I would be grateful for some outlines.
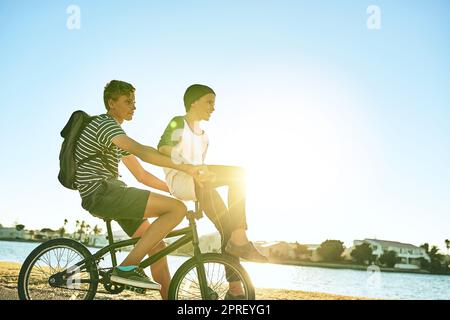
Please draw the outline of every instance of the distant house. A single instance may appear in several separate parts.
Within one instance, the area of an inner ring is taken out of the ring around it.
[[[264,255],[270,258],[287,259],[293,260],[298,259],[304,259],[302,260],[309,259],[312,255],[312,250],[310,253],[309,246],[307,251],[300,253],[298,249],[300,245],[299,243],[290,243],[282,241],[277,241],[273,242],[255,242],[255,247]]]
[[[221,248],[221,239],[219,233],[214,233],[206,235],[200,237],[199,240],[199,245],[201,252],[220,252]]]
[[[373,239],[365,239],[363,240],[354,240],[354,247],[363,243],[368,243],[372,249],[373,254],[375,259],[379,259],[382,254],[389,251],[393,251],[397,253],[397,257],[399,258],[399,262],[393,267],[403,269],[420,269],[420,262],[421,258],[430,261],[430,257],[427,255],[426,250],[420,247],[410,244],[392,241]]]
[[[305,244],[306,248],[307,247],[309,254],[309,260],[313,262],[317,262],[322,261],[322,257],[320,255],[317,250],[320,246],[320,244]]]
[[[355,245],[353,246],[344,248],[344,253],[343,251],[342,256],[343,260],[349,261],[353,261],[354,259],[351,255],[352,251],[355,249]]]
[[[34,234],[34,239],[45,240],[52,239],[60,237],[60,233],[59,230],[53,230],[48,228],[44,228],[39,231],[35,231]]]
[[[22,229],[23,230],[18,230],[14,227],[0,227],[0,239],[28,239],[28,236],[26,231]]]
[[[221,238],[219,233],[211,233],[213,234],[204,235],[199,238],[199,248],[202,253],[221,253]],[[175,255],[186,255],[193,256],[193,247],[191,241],[171,253]],[[170,245],[181,238],[181,236],[170,238],[163,241],[167,244],[165,245]]]
[[[255,244],[257,248],[261,253],[261,254],[266,256],[270,258],[288,258],[292,256],[293,254],[290,249],[289,245],[285,242],[279,242],[277,241],[275,242],[259,243]]]
[[[113,237],[114,242],[118,242],[123,240],[127,240],[131,238],[122,230],[114,230],[116,231],[112,231]]]
[[[108,237],[104,234],[94,235],[95,234],[92,234],[88,235],[88,246],[99,247],[103,247],[108,245],[109,244],[107,238]],[[115,239],[117,238],[114,237],[114,241],[120,241]]]

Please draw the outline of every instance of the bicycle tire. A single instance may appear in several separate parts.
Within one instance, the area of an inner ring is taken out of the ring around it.
[[[190,271],[197,267],[199,259],[203,265],[210,263],[214,263],[222,265],[231,269],[239,277],[245,291],[246,292],[244,300],[255,300],[255,291],[253,285],[249,276],[245,269],[239,264],[238,264],[233,260],[221,254],[213,253],[204,253],[198,258],[194,257],[183,263],[175,273],[169,287],[169,300],[180,300],[179,297],[180,286],[187,275]]]
[[[30,297],[28,288],[30,277],[30,272],[37,260],[46,253],[51,251],[52,249],[61,248],[69,249],[79,254],[82,259],[87,259],[93,256],[88,249],[82,244],[72,239],[58,238],[59,239],[54,239],[44,242],[33,250],[26,259],[23,264],[20,271],[18,281],[18,294],[20,300],[32,300]],[[78,290],[87,292],[83,300],[90,300],[94,299],[97,289],[99,276],[96,263],[92,261],[89,265],[85,265],[86,269],[86,273],[90,276],[89,288],[86,290]],[[39,300],[45,300],[44,298]]]

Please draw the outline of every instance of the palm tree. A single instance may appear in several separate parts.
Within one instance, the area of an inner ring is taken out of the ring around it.
[[[68,220],[66,219],[64,219],[64,223],[63,226],[59,229],[60,237],[64,237],[65,234],[67,230],[66,231],[66,226],[68,222]]]
[[[446,239],[445,242],[447,250],[447,255],[449,255],[450,245],[450,240],[448,239]]]
[[[98,235],[101,234],[102,230],[98,225],[95,225],[94,229],[93,230],[94,235]]]
[[[92,231],[95,236],[97,236],[102,233],[100,232],[102,231],[100,227],[97,225],[95,225]],[[94,241],[92,245],[95,246],[96,244],[96,239],[97,241],[96,237],[94,237]]]
[[[81,241],[82,236],[85,232],[86,224],[84,220],[81,223],[79,230],[78,229],[79,239],[77,239]]]
[[[88,224],[86,224],[86,225],[85,229],[86,227],[85,235],[87,235],[84,240],[85,244],[87,245],[89,244],[89,240],[91,232],[90,233],[91,229],[91,226]]]
[[[303,256],[307,254],[308,254],[308,247],[305,245],[300,244],[297,242],[296,241],[294,251],[297,259],[299,259]]]
[[[60,237],[64,237],[64,235],[66,232],[66,230],[64,226],[63,226],[59,229],[59,233]]]
[[[76,220],[76,224],[75,231],[74,232],[73,237],[75,240],[76,236],[77,230],[80,224],[79,220]]]
[[[443,259],[444,259],[444,255],[443,255],[439,253],[439,249],[438,247],[434,245],[430,247],[428,243],[424,244],[420,246],[425,249],[427,254],[430,258],[429,270],[433,273],[438,273],[441,271]]]

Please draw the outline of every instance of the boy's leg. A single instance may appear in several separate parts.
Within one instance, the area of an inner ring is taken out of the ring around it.
[[[245,233],[247,228],[246,215],[246,203],[245,172],[242,167],[215,165],[208,165],[208,169],[215,174],[215,180],[206,187],[211,188],[216,188],[222,186],[228,186],[228,213],[229,211],[231,225],[229,227],[234,234],[236,231]]]
[[[196,194],[200,203],[201,208],[213,223],[220,234],[221,238],[221,252],[240,265],[239,258],[230,255],[225,252],[225,248],[231,235],[232,231],[230,228],[230,216],[223,200],[217,190],[210,188],[200,188],[196,185]],[[227,268],[225,268],[227,281],[229,282],[230,290],[235,295],[243,294],[242,286],[237,275]]]
[[[161,289],[160,285],[153,282],[135,266],[139,265],[145,255],[149,253],[175,226],[181,222],[186,213],[186,207],[181,201],[144,190],[128,186],[121,181],[112,179],[103,181],[100,187],[94,192],[92,196],[83,199],[82,206],[94,215],[104,218],[113,219],[117,221],[128,235],[132,236],[146,218],[157,217],[156,221],[143,232],[141,238],[119,267],[113,269],[111,276],[112,281],[139,287],[154,289]]]
[[[161,285],[160,293],[163,300],[168,300],[168,292],[171,279],[167,259],[167,257],[163,257],[154,263],[150,266],[153,279]],[[133,238],[141,237],[146,231],[150,226],[150,222],[144,221],[136,231],[133,235]],[[164,241],[160,241],[159,243],[148,252],[148,256],[151,256],[162,250],[166,247]]]
[[[186,214],[187,210],[185,205],[181,201],[152,192],[149,196],[144,214],[144,218],[157,217],[157,219],[143,232],[142,236],[133,249],[121,264],[123,266],[138,265],[149,251],[155,247],[170,231],[182,221]]]
[[[215,174],[215,181],[211,182],[209,187],[216,187],[226,185],[229,187],[228,194],[228,208],[230,219],[229,218],[230,223],[229,230],[231,230],[231,235],[225,250],[226,252],[239,257],[262,262],[267,262],[267,258],[260,253],[248,239],[246,233],[247,227],[245,202],[246,198],[245,187],[245,173],[244,168],[232,166],[226,166],[210,165],[207,169]]]

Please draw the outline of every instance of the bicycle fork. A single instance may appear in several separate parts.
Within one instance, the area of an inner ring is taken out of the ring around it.
[[[201,252],[199,246],[199,240],[195,221],[195,217],[191,215],[188,218],[190,226],[192,230],[193,239],[192,240],[194,253],[194,257],[196,260],[196,267],[199,283],[201,294],[203,300],[209,300],[208,287],[207,279],[206,278],[206,274],[202,259]]]

